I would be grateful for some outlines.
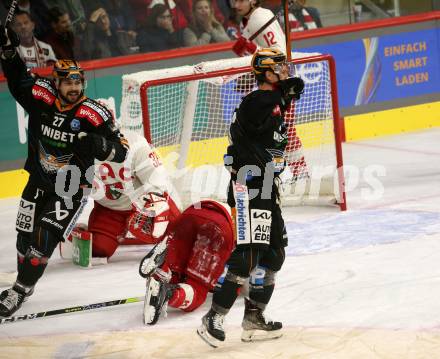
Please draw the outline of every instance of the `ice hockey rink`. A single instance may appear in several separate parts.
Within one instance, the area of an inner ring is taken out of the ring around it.
[[[0,325],[0,358],[310,358],[440,358],[440,194],[440,127],[424,131],[343,144],[344,162],[347,168],[348,212],[342,212],[330,207],[302,207],[285,209],[289,238],[286,261],[277,278],[276,289],[267,310],[271,317],[284,323],[284,336],[278,340],[258,343],[244,343],[240,342],[243,299],[239,299],[225,320],[226,340],[222,348],[214,349],[205,344],[196,334],[201,318],[210,306],[211,298],[199,309],[188,315],[170,308],[168,318],[161,318],[157,325],[147,327],[142,324],[142,303],[135,303],[67,315]],[[82,270],[55,255],[32,297],[17,314],[30,313],[143,295],[145,284],[138,274],[138,263],[145,253],[145,248],[129,246],[119,250],[108,264]],[[1,200],[0,254],[0,272],[11,272],[15,266],[15,233],[14,228],[18,199]]]

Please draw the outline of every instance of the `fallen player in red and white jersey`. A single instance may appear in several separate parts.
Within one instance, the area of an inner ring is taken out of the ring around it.
[[[78,226],[73,232],[80,235],[92,236],[92,257],[111,257],[120,244],[148,244],[156,243],[162,239],[167,227],[168,223],[178,216],[180,212],[173,200],[168,194],[172,187],[165,169],[156,153],[148,143],[145,138],[135,133],[127,131],[124,134],[130,146],[126,159],[123,163],[118,163],[106,161],[95,161],[94,192],[92,196],[95,200],[93,209],[88,219],[88,228]],[[132,237],[127,238],[127,231],[128,227],[136,228],[136,222],[144,213],[148,213],[149,219],[149,234],[140,238]]]
[[[209,200],[205,200],[190,206],[170,225],[163,240],[155,246],[141,262],[139,271],[141,276],[148,279],[144,308],[144,322],[151,325],[157,322],[161,312],[166,311],[167,305],[188,312],[193,311],[205,302],[208,292],[213,289],[224,270],[225,264],[234,247],[233,222],[228,210],[220,203]]]

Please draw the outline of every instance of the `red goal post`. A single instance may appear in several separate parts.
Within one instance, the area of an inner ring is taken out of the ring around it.
[[[255,79],[251,73],[250,58],[238,58],[203,63],[193,66],[183,66],[172,69],[148,71],[123,76],[123,98],[121,108],[122,127],[142,132],[149,142],[156,147],[174,180],[178,193],[183,194],[183,202],[188,203],[205,197],[225,200],[228,175],[222,164],[224,154],[228,143],[227,135],[232,112],[243,96],[255,89]],[[341,146],[342,132],[339,113],[334,59],[329,55],[320,55],[294,54],[291,64],[293,72],[305,81],[305,93],[286,117],[289,130],[288,161],[291,165],[285,170],[283,198],[287,204],[310,203],[338,204],[342,210],[346,210],[342,150]],[[302,163],[296,170],[295,164]]]

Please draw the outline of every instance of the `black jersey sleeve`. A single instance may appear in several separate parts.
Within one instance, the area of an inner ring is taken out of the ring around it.
[[[78,145],[88,149],[95,147],[97,147],[95,153],[98,153],[98,159],[122,163],[125,159],[128,148],[128,143],[124,137],[114,124],[115,122],[113,115],[106,107],[91,99],[86,99],[79,107],[76,113],[77,117],[85,118],[93,126],[90,126],[89,132],[94,134],[94,136],[84,136],[80,136]],[[102,137],[98,139],[96,136]]]
[[[120,163],[124,161],[129,147],[128,142],[121,132],[117,129],[113,122],[102,124],[103,136],[106,140],[108,145],[111,149],[109,156],[106,160]]]
[[[8,86],[10,91],[12,95],[21,106],[28,112],[30,111],[33,103],[32,88],[35,82],[35,80],[28,71],[24,63],[18,54],[10,59],[5,60],[1,59],[2,66],[4,74],[7,79]]]

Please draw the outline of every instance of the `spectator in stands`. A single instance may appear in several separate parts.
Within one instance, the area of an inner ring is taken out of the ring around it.
[[[44,0],[48,8],[58,7],[64,11],[68,12],[72,23],[73,31],[76,35],[81,35],[85,31],[86,27],[86,18],[84,8],[81,0]]]
[[[156,4],[151,10],[147,25],[139,29],[137,39],[138,44],[140,48],[140,52],[151,52],[167,50],[183,46],[183,40],[182,31],[175,30],[173,24],[171,11],[163,4]]]
[[[47,13],[48,9],[42,0],[18,0],[16,11],[25,11],[31,15],[35,25],[34,34],[37,38],[42,39],[50,31],[50,27],[47,21]],[[11,0],[0,0],[1,6],[0,17],[3,22],[7,13],[11,4]]]
[[[90,15],[89,22],[84,39],[84,46],[85,58],[90,59],[96,59],[119,56],[125,55],[130,53],[127,42],[126,43],[122,37],[118,37],[115,32],[111,30],[109,16],[104,8],[99,8]]]
[[[189,46],[202,45],[212,43],[224,42],[230,40],[225,30],[220,22],[215,18],[212,6],[210,0],[193,0],[193,18],[189,26],[183,31],[184,43],[185,46]]]
[[[34,34],[35,24],[31,15],[27,12],[19,10],[16,10],[15,16],[11,25],[16,34],[19,36],[20,44],[17,49],[20,56],[28,69],[38,67],[44,67],[53,65],[57,61],[53,50],[50,45],[35,38]]]
[[[123,0],[103,0],[103,6],[106,10],[109,15],[111,22],[111,28],[118,30],[135,30],[136,26],[136,22],[134,18],[134,13],[133,9],[130,4]]]
[[[133,42],[135,41],[137,35],[135,31],[136,27],[136,23],[134,17],[133,9],[131,8],[130,4],[123,0],[103,0],[105,8],[109,16],[110,20],[110,26],[113,31],[118,32],[126,32],[129,37],[131,37]]]
[[[306,0],[294,0],[293,6],[291,6],[289,13],[289,19],[291,32],[301,31],[306,30],[314,29],[323,27],[318,9],[311,7],[305,7]]]
[[[54,7],[49,10],[48,14],[49,20],[52,30],[45,38],[45,42],[51,45],[57,58],[62,59],[73,59],[78,60],[83,58],[79,40],[74,34],[72,30],[72,26],[68,12],[57,7]]]
[[[88,19],[89,19],[91,14],[96,10],[102,7],[106,8],[104,2],[104,0],[81,0],[84,8],[85,14],[85,18]]]
[[[229,0],[211,0],[211,5],[214,15],[218,22],[223,24],[230,14]],[[186,18],[190,23],[193,19],[193,4],[194,0],[175,0],[177,5],[183,12]]]
[[[138,27],[143,27],[150,23],[149,19],[152,13],[152,8],[159,4],[165,5],[165,7],[169,9],[173,17],[173,27],[175,31],[182,30],[188,26],[190,19],[186,17],[184,12],[182,8],[182,2],[189,0],[129,0],[129,2],[135,10],[135,18],[137,22]]]

